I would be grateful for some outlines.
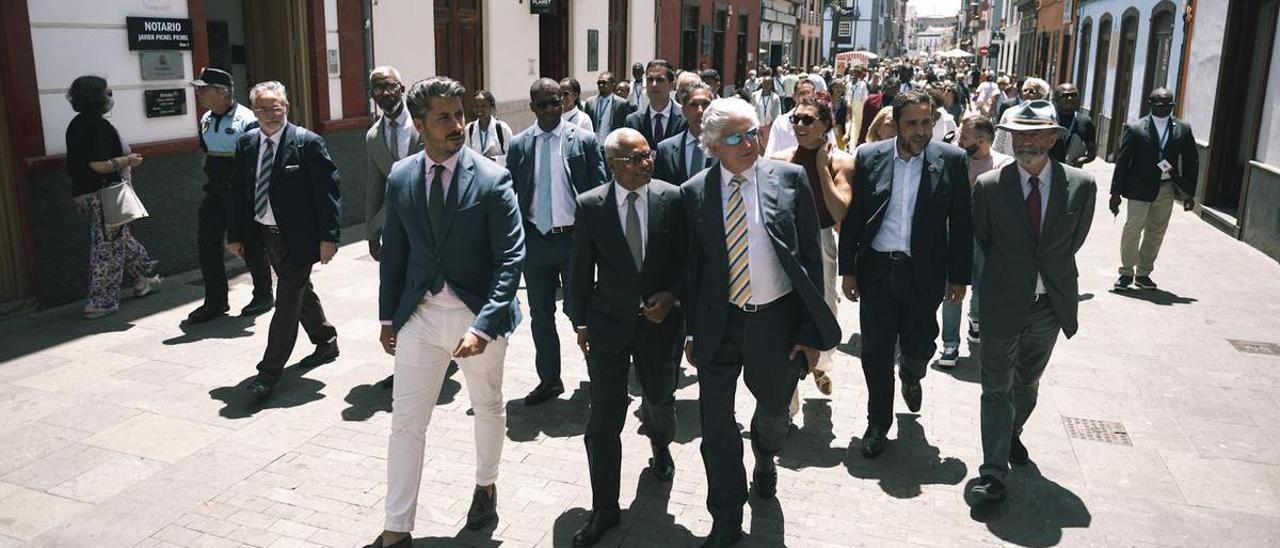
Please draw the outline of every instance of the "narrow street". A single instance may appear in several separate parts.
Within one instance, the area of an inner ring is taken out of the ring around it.
[[[1181,210],[1175,213],[1154,277],[1164,290],[1113,293],[1121,219],[1114,221],[1101,194],[1092,232],[1080,256],[1081,330],[1072,340],[1060,340],[1042,384],[1040,403],[1023,436],[1034,463],[1012,473],[1009,500],[994,512],[971,511],[961,495],[980,463],[978,368],[966,344],[957,369],[932,370],[924,382],[924,409],[916,416],[900,406],[889,449],[875,462],[847,449],[865,427],[856,306],[842,302],[840,316],[846,339],[836,358],[834,397],[825,398],[806,380],[800,425],[780,457],[778,499],[766,504],[752,497],[745,525],[750,546],[1162,545],[1261,546],[1280,544],[1280,324],[1280,264]],[[318,267],[312,279],[340,336],[341,358],[308,372],[292,366],[266,409],[251,409],[238,385],[248,380],[265,343],[267,320],[228,318],[183,330],[178,324],[201,298],[198,271],[169,277],[162,291],[103,320],[85,322],[76,303],[0,322],[0,546],[360,546],[382,528],[390,392],[378,384],[391,373],[391,360],[377,344],[377,271],[354,227],[333,263]],[[536,382],[527,322],[512,339],[505,366],[508,430],[498,488],[499,523],[475,533],[462,532],[474,463],[467,392],[462,374],[450,375],[431,424],[415,539],[418,546],[565,546],[590,509],[591,496],[582,433],[588,411],[586,369],[562,317],[566,397],[529,409],[518,401]],[[623,436],[622,526],[604,538],[607,546],[691,546],[710,529],[693,372],[687,368],[677,391],[676,480],[662,485],[644,471],[650,450],[633,413]],[[244,273],[232,287],[232,308],[247,302],[251,287]],[[1099,161],[1088,166],[1106,194],[1110,165]],[[738,417],[746,423],[752,403],[739,388]]]

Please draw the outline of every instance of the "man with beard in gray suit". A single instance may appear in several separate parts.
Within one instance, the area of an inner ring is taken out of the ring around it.
[[[1023,466],[1029,462],[1028,453],[1019,436],[1036,404],[1039,380],[1048,362],[1060,331],[1069,338],[1077,332],[1078,278],[1075,256],[1088,235],[1095,210],[1096,186],[1094,178],[1085,172],[1050,159],[1048,153],[1058,139],[1060,130],[1049,101],[1035,100],[1015,108],[1013,118],[998,127],[1011,132],[1017,163],[979,176],[973,194],[973,231],[985,261],[980,284],[979,322],[982,327],[981,364],[981,429],[984,458],[979,478],[968,490],[972,503],[1002,501],[1010,463]]]

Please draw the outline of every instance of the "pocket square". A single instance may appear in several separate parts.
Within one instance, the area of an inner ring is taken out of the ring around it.
[[[284,172],[288,173],[296,171],[300,169],[300,165],[286,165],[284,168]]]

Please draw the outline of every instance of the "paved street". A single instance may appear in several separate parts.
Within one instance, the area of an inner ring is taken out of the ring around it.
[[[781,456],[778,500],[765,503],[753,498],[747,512],[748,546],[937,545],[1280,545],[1280,356],[1245,352],[1280,347],[1280,264],[1187,214],[1175,213],[1154,277],[1167,291],[1113,293],[1121,220],[1113,220],[1100,194],[1092,235],[1080,255],[1081,329],[1076,338],[1060,341],[1043,382],[1039,406],[1023,436],[1034,462],[1011,475],[1010,499],[998,509],[970,510],[961,494],[980,464],[978,369],[967,345],[954,371],[933,370],[924,382],[924,408],[917,416],[899,402],[894,441],[878,460],[868,461],[848,448],[865,427],[856,307],[843,302],[840,316],[846,340],[836,358],[835,395],[826,399],[806,379],[801,424]],[[340,360],[305,373],[292,366],[266,409],[250,409],[238,385],[248,380],[265,344],[268,316],[179,328],[179,322],[200,300],[199,272],[171,277],[159,295],[125,303],[117,316],[91,322],[81,319],[77,304],[0,322],[0,546],[359,546],[381,529],[391,392],[378,385],[392,370],[376,341],[377,270],[354,227],[334,262],[318,268],[312,279],[340,336]],[[460,373],[447,380],[429,434],[415,545],[564,546],[585,517],[591,500],[583,438],[588,390],[585,365],[562,318],[566,398],[529,409],[517,401],[537,383],[527,322],[515,334],[506,361],[508,432],[498,489],[500,522],[480,532],[462,532],[474,475],[469,399]],[[694,378],[687,370],[677,394],[676,479],[660,484],[644,473],[649,447],[630,415],[623,441],[622,525],[603,546],[689,546],[709,531]],[[231,294],[233,309],[248,301],[251,286],[243,275]],[[1105,194],[1111,166],[1097,161],[1090,166]],[[746,423],[754,404],[740,387],[739,418]],[[310,350],[303,337],[294,360]]]

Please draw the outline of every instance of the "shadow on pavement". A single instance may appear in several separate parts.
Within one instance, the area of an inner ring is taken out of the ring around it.
[[[970,517],[975,521],[985,524],[990,532],[1004,541],[1022,546],[1041,547],[1055,546],[1061,542],[1063,528],[1086,528],[1090,526],[1092,517],[1084,502],[1071,491],[1054,482],[1043,477],[1037,466],[1033,463],[1024,467],[1016,467],[1009,476],[1008,495],[1004,502],[979,504],[971,507]],[[976,482],[976,477],[966,485],[966,494],[970,485]]]
[[[501,522],[501,516],[484,527],[475,531],[471,531],[464,529],[459,530],[453,537],[419,537],[413,539],[412,546],[419,548],[453,547],[466,548],[494,548],[502,545],[501,541],[492,538],[493,534]]]
[[[353,422],[365,421],[379,412],[392,413],[393,389],[393,375],[375,383],[354,386],[343,400],[350,405],[340,413],[344,421]],[[453,402],[457,394],[461,389],[461,384],[452,378],[458,371],[457,363],[451,361],[447,369],[437,401],[437,405],[445,405]]]
[[[689,443],[701,437],[700,411],[697,400],[681,400],[677,399],[674,403],[675,409],[675,432],[673,442],[681,445]],[[647,435],[641,408],[643,406],[638,404],[631,414],[640,421],[636,431],[639,435]]]
[[[746,545],[767,546],[785,546],[785,518],[779,500],[775,497],[767,500],[751,494],[748,498],[748,503],[751,508],[750,533],[744,539]]]
[[[181,322],[178,327],[184,334],[162,341],[166,345],[180,345],[207,339],[231,339],[249,337],[254,334],[246,329],[255,324],[257,317],[229,316],[198,324],[191,324],[185,321]],[[270,315],[265,316],[269,322]]]
[[[589,412],[589,382],[582,381],[569,398],[556,398],[536,406],[530,407],[524,405],[523,398],[508,401],[506,405],[507,425],[507,436],[509,440],[517,442],[533,441],[541,433],[551,437],[567,437],[583,435]]]
[[[672,484],[659,481],[646,469],[639,475],[635,498],[628,507],[622,511],[620,524],[601,539],[600,546],[635,545],[656,546],[691,546],[696,544],[696,539],[688,528],[675,522],[675,516],[668,511]],[[587,509],[576,507],[567,510],[556,519],[552,534],[552,546],[571,546],[574,533],[588,521],[591,512]]]
[[[1146,301],[1155,304],[1165,306],[1169,306],[1177,304],[1189,304],[1197,302],[1197,299],[1189,297],[1182,297],[1170,292],[1158,289],[1150,290],[1113,290],[1110,292],[1116,295],[1138,300]]]
[[[321,391],[326,386],[323,382],[302,376],[309,369],[294,365],[284,368],[282,377],[276,385],[272,395],[264,401],[257,401],[245,388],[257,375],[251,375],[234,386],[220,387],[210,390],[209,394],[212,399],[222,401],[225,405],[219,412],[220,416],[230,419],[248,418],[266,409],[295,407],[325,398]]]
[[[831,447],[831,442],[836,439],[833,432],[832,413],[829,399],[823,399],[806,399],[801,408],[804,426],[792,432],[778,457],[778,466],[793,470],[813,467],[818,468],[830,468],[842,464],[847,450],[837,447]]]
[[[836,345],[837,350],[847,355],[855,357],[861,358],[861,337],[860,333],[852,333],[847,342]]]
[[[942,457],[938,448],[929,444],[918,421],[919,415],[898,413],[897,418],[897,437],[889,442],[883,454],[875,459],[865,459],[860,452],[861,438],[853,438],[846,454],[845,466],[850,475],[862,479],[876,480],[886,494],[900,499],[911,498],[921,495],[921,485],[957,485],[964,481],[967,474],[967,465],[956,457]]]
[[[968,343],[968,355],[962,355],[957,361],[954,367],[948,368],[940,366],[935,359],[931,366],[931,369],[960,381],[970,383],[978,384],[981,382],[980,363],[980,344]]]

